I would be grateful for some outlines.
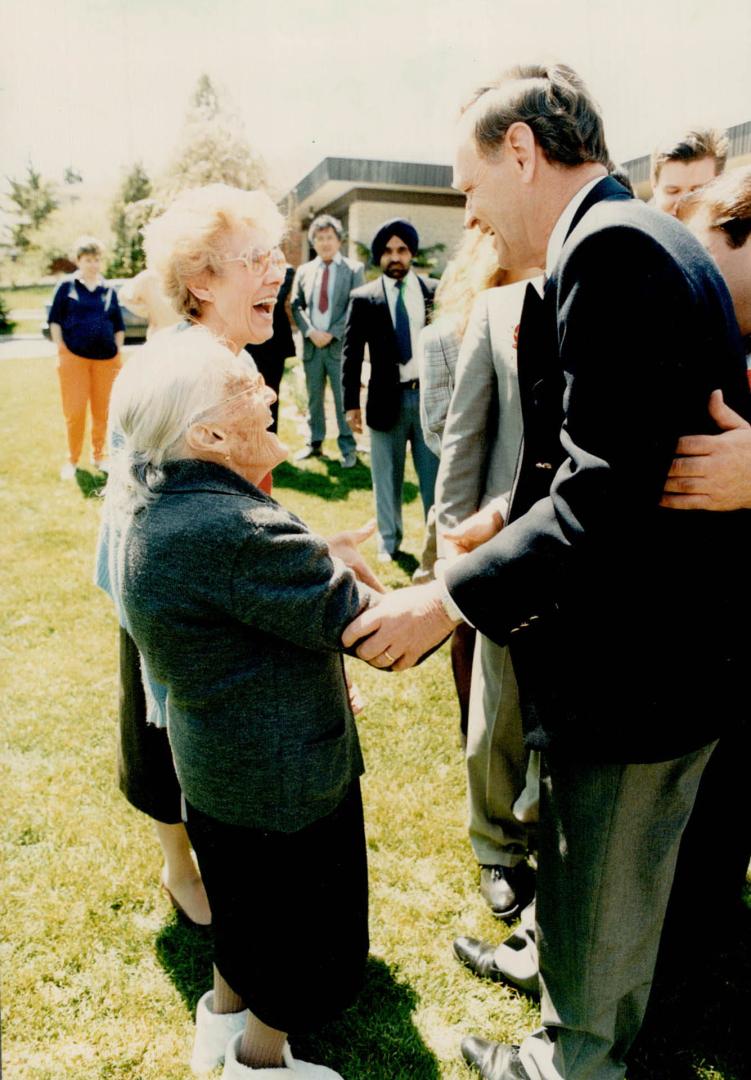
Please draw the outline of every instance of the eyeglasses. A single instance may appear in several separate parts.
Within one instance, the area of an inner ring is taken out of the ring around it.
[[[286,265],[286,258],[282,250],[278,247],[267,249],[253,247],[242,255],[222,259],[221,263],[238,262],[243,263],[245,269],[251,269],[253,273],[259,276],[265,275],[271,265],[275,271],[282,270]]]
[[[261,374],[251,377],[251,383],[240,391],[223,399],[212,406],[196,413],[191,416],[186,426],[186,429],[191,427],[195,423],[203,417],[213,414],[219,409],[240,398],[251,394],[262,393],[266,390],[266,382]]]

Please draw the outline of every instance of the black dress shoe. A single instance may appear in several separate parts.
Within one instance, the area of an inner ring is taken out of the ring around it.
[[[461,1041],[461,1052],[466,1062],[477,1069],[485,1080],[530,1080],[529,1075],[520,1061],[517,1046],[488,1041],[476,1036],[468,1036]]]
[[[496,948],[487,942],[467,936],[459,936],[453,943],[454,953],[458,960],[479,977],[508,985],[525,994],[535,997],[539,995],[539,979],[535,960],[527,956],[526,963],[515,962],[512,966],[512,972],[499,967],[496,961]],[[516,959],[518,947],[513,950],[509,947],[506,958],[510,961]],[[512,943],[519,935],[512,935],[507,941]],[[519,969],[513,972],[514,967]]]
[[[479,939],[467,936],[459,936],[453,943],[453,949],[456,957],[475,974],[482,978],[505,983],[505,977],[495,962],[495,946]]]
[[[515,918],[531,900],[534,893],[535,883],[534,873],[526,862],[522,861],[511,868],[500,865],[481,866],[480,891],[495,916],[507,920]]]

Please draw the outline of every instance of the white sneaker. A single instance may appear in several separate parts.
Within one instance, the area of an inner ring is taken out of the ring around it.
[[[59,476],[61,480],[71,480],[75,478],[76,470],[76,465],[70,462],[67,462],[61,467]]]
[[[194,1043],[190,1066],[194,1073],[208,1072],[222,1063],[228,1042],[235,1035],[241,1036],[246,1024],[247,1009],[235,1013],[217,1014],[213,1012],[213,1002],[214,992],[212,990],[205,993],[198,1002],[196,1013],[196,1027]]]
[[[377,552],[377,560],[379,563],[386,564],[390,563],[394,561],[392,554],[385,550]]]
[[[286,1080],[282,1076],[283,1071],[288,1073],[288,1080],[343,1080],[340,1074],[324,1066],[293,1059],[288,1042],[283,1049],[284,1068],[252,1068],[237,1061],[237,1053],[242,1036],[241,1032],[229,1040],[226,1047],[222,1080]]]
[[[110,463],[109,459],[92,459],[92,465],[94,469],[107,474],[110,470]]]

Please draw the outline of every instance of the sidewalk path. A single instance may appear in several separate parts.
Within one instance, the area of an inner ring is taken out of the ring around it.
[[[10,359],[48,358],[56,355],[56,347],[50,342],[43,338],[40,333],[36,335],[12,335],[8,337],[0,337],[0,361]]]
[[[56,356],[56,346],[39,334],[35,335],[12,335],[8,337],[0,336],[0,360],[19,359],[47,358]],[[126,358],[140,345],[126,345],[123,351]]]

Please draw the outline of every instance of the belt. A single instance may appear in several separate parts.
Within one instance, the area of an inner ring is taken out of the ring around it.
[[[419,390],[419,379],[410,379],[412,380],[403,381],[399,384],[402,390]]]

